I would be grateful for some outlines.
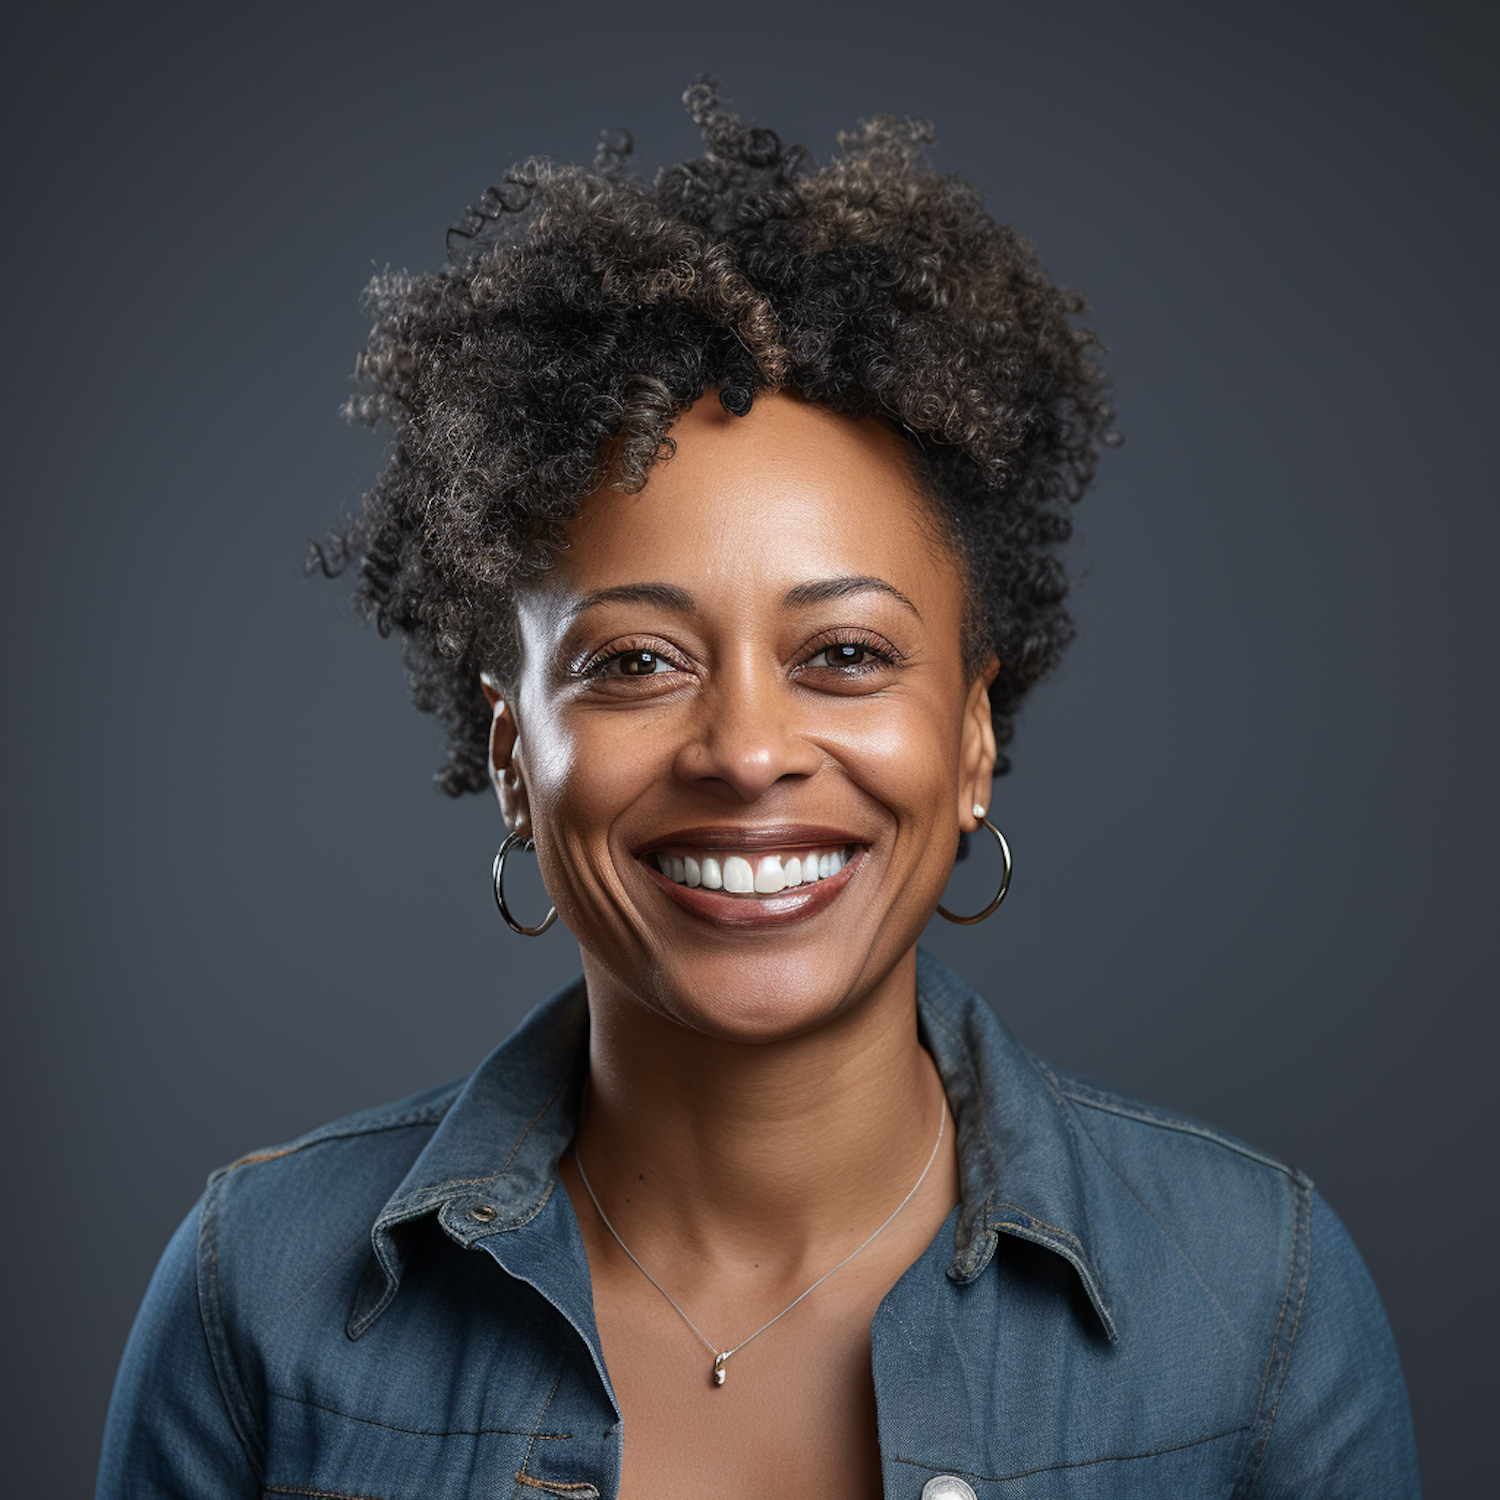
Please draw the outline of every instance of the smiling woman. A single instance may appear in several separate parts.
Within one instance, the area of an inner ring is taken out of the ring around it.
[[[442,274],[378,278],[358,416],[391,424],[394,454],[361,519],[318,555],[329,571],[358,560],[357,596],[382,629],[402,632],[418,701],[449,729],[448,792],[494,788],[511,833],[495,864],[496,898],[514,927],[503,893],[507,860],[534,849],[558,920],[579,942],[583,972],[462,1082],[342,1121],[219,1173],[164,1257],[123,1362],[106,1440],[101,1496],[719,1497],[1412,1496],[1418,1485],[1400,1369],[1379,1302],[1348,1237],[1303,1176],[1217,1131],[1057,1072],[1023,1051],[968,984],[917,952],[965,834],[994,832],[1005,892],[1010,854],[986,814],[1016,707],[1069,639],[1057,551],[1110,419],[1080,301],[1050,284],[1024,241],[986,216],[971,189],[924,166],[924,128],[878,119],[826,168],[737,119],[701,84],[688,93],[710,152],[641,183],[614,138],[592,172],[527,163],[455,230]]]
[[[979,826],[973,807],[988,805],[995,750],[987,693],[994,657],[971,676],[961,646],[966,587],[897,437],[874,417],[854,421],[784,392],[760,396],[748,416],[732,417],[712,393],[690,406],[672,427],[676,453],[632,496],[604,488],[585,499],[554,566],[518,594],[520,668],[512,697],[487,688],[495,711],[492,751],[506,821],[535,844],[560,920],[582,936],[591,1004],[650,1009],[698,1033],[736,1041],[783,1039],[826,1024],[878,989],[912,995],[915,941],[943,894],[960,831]]]

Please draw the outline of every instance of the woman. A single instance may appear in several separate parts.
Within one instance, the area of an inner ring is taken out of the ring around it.
[[[383,632],[401,631],[418,702],[448,728],[447,792],[495,788],[510,832],[493,871],[500,910],[519,932],[540,936],[554,915],[513,911],[504,878],[533,846],[557,916],[581,944],[583,977],[543,1005],[466,1081],[334,1124],[220,1173],[165,1255],[125,1355],[106,1440],[100,1495],[715,1496],[1415,1495],[1418,1486],[1400,1367],[1376,1295],[1346,1235],[1303,1176],[1208,1128],[1055,1072],[1023,1051],[964,981],[916,952],[964,836],[980,835],[1003,897],[1011,859],[988,808],[1015,710],[1070,636],[1058,552],[1110,418],[1092,337],[1021,239],[986,216],[971,189],[922,165],[922,129],[878,119],[822,170],[721,106],[706,81],[687,94],[710,151],[646,184],[625,173],[626,140],[608,140],[594,171],[524,164],[455,229],[441,275],[377,277],[356,417],[392,427],[393,455],[359,523],[320,556],[329,572],[357,558],[359,598]]]

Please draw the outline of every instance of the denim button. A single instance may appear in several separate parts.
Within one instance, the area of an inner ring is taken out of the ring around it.
[[[480,1203],[470,1206],[469,1211],[470,1217],[481,1222],[490,1222],[497,1216],[497,1209],[490,1204]]]
[[[921,1500],[977,1500],[976,1493],[968,1483],[959,1477],[951,1475],[939,1475],[926,1482],[921,1494]]]

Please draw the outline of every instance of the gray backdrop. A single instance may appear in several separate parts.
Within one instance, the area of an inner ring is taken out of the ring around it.
[[[1493,1178],[1478,1099],[1492,1070],[1496,716],[1492,665],[1494,254],[1491,45],[1479,7],[1049,4],[761,4],[60,7],[10,27],[5,610],[11,664],[5,749],[9,1143],[7,1491],[61,1496],[88,1489],[114,1365],[156,1256],[214,1165],[346,1111],[467,1071],[576,960],[563,930],[531,943],[500,926],[486,884],[499,814],[481,799],[453,805],[429,789],[437,739],[407,706],[394,649],[354,625],[341,587],[299,579],[304,541],[359,497],[379,447],[336,417],[363,325],[356,298],[373,265],[436,266],[446,226],[518,155],[589,156],[601,125],[631,125],[652,168],[695,146],[678,95],[697,70],[718,70],[741,109],[825,154],[837,129],[877,110],[935,117],[940,167],[968,174],[1098,306],[1127,439],[1080,510],[1077,648],[1028,709],[995,809],[1017,852],[1012,900],[985,927],[933,931],[931,945],[983,987],[1023,1040],[1054,1061],[1212,1120],[1309,1170],[1353,1231],[1383,1291],[1407,1368],[1430,1496],[1474,1494],[1483,1462]]]

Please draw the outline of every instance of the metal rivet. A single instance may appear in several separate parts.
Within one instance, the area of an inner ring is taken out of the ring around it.
[[[977,1500],[976,1492],[966,1481],[954,1475],[939,1475],[928,1481],[922,1491],[921,1500]]]
[[[497,1217],[497,1209],[493,1206],[484,1202],[470,1206],[469,1211],[470,1217],[481,1222],[489,1222]]]

